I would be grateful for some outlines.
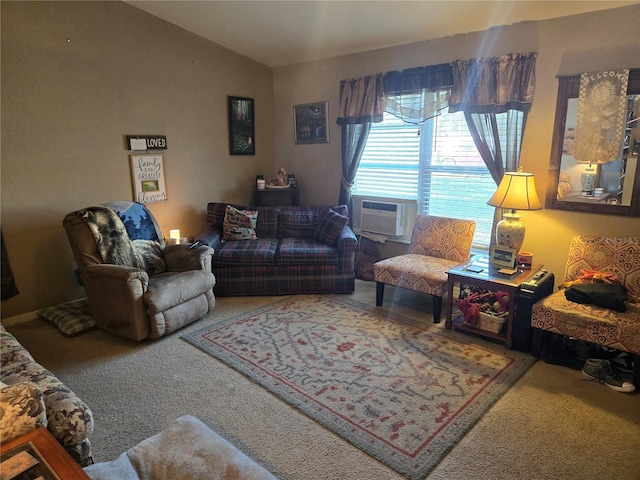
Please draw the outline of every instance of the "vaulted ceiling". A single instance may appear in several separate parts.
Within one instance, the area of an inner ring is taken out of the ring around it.
[[[254,60],[274,68],[294,64],[443,37],[527,21],[548,19],[640,3],[640,1],[459,1],[455,0],[441,1],[432,0],[410,1],[352,1],[348,0],[316,1],[261,1],[176,0],[172,1],[128,1],[127,3]]]

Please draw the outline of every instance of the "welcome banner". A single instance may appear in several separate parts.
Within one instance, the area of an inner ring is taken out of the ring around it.
[[[619,157],[625,126],[627,99],[627,91],[629,72],[628,68],[594,73],[582,73],[580,85],[574,157],[577,163],[602,164],[613,161]]]

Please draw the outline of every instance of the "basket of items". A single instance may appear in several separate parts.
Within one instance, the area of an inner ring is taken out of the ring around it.
[[[509,294],[505,292],[488,290],[468,285],[461,285],[460,292],[456,305],[463,315],[462,322],[483,330],[498,334],[501,330],[506,321],[508,316]]]

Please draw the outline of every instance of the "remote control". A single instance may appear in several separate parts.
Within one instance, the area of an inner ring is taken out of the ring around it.
[[[192,249],[196,248],[201,245],[202,245],[202,242],[198,240],[197,240],[191,244],[188,248],[188,249]]]

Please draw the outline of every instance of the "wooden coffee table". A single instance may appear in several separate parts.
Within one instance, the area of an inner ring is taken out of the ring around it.
[[[19,479],[32,480],[90,480],[79,465],[75,462],[46,428],[41,427],[28,433],[0,445],[0,455],[1,459],[0,470],[1,479],[12,479],[19,475]]]

